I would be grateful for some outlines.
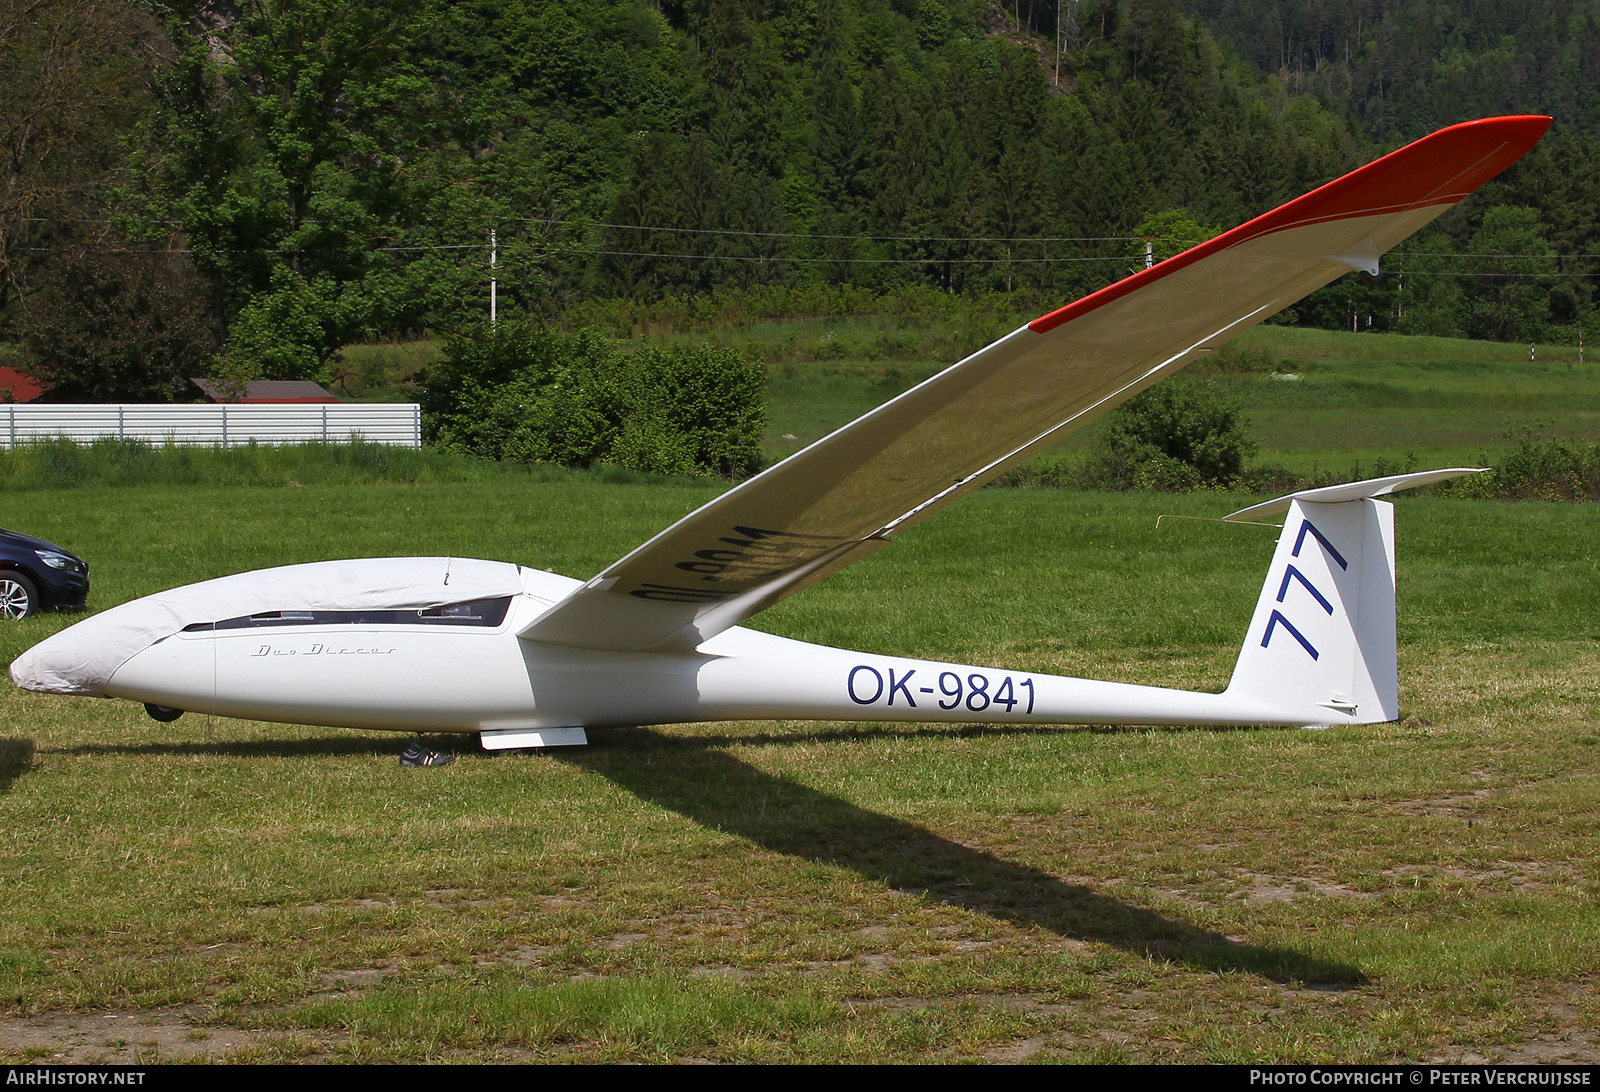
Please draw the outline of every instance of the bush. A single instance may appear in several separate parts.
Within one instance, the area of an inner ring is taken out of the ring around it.
[[[42,278],[39,289],[20,310],[19,335],[27,354],[22,368],[48,390],[53,400],[89,402],[164,402],[184,396],[190,378],[208,374],[216,340],[200,304],[203,288],[185,256],[172,253],[109,249],[73,254],[54,263]]]
[[[1226,344],[1214,353],[1207,355],[1191,366],[1190,375],[1263,375],[1275,373],[1298,373],[1305,369],[1298,360],[1276,357],[1265,347],[1253,347],[1237,340]]]
[[[255,294],[236,316],[228,333],[226,379],[241,383],[255,379],[328,381],[326,363],[338,342],[328,334],[328,313],[336,306],[328,282],[313,287],[305,279],[283,267],[274,270],[270,290]]]
[[[1525,432],[1497,461],[1485,455],[1484,464],[1495,467],[1492,473],[1451,480],[1440,487],[1441,491],[1458,496],[1545,500],[1600,500],[1600,443],[1571,439],[1547,438]]]
[[[759,364],[733,349],[679,348],[646,348],[633,355],[630,366],[634,396],[624,428],[608,461],[629,469],[676,473],[712,473],[727,477],[745,477],[759,469],[762,461],[760,442],[766,415],[765,375]]]
[[[1084,467],[1084,485],[1095,489],[1179,491],[1200,486],[1227,486],[1243,473],[1246,459],[1256,451],[1256,444],[1246,433],[1247,422],[1225,389],[1214,383],[1181,376],[1164,381],[1117,408],[1105,419],[1100,446]]]
[[[592,329],[566,336],[541,329],[505,326],[500,331],[455,338],[446,345],[444,359],[423,375],[424,436],[438,448],[492,458],[580,467],[602,464],[645,472],[743,477],[760,468],[760,436],[765,422],[765,385],[761,367],[737,351],[709,347],[648,348],[626,355]]]

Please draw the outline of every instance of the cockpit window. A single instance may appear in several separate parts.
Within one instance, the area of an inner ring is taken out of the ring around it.
[[[396,624],[495,627],[505,619],[512,597],[506,596],[418,609],[337,611],[333,610],[290,610],[265,612],[215,622],[195,623],[185,627],[184,632],[312,625]]]

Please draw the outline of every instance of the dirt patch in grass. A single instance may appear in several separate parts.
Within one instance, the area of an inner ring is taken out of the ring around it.
[[[175,1012],[67,1014],[30,1019],[0,1018],[0,1056],[10,1060],[57,1064],[146,1064],[192,1060],[214,1061],[246,1060],[269,1045],[277,1036],[269,1033],[233,1028],[203,1026]]]
[[[1600,1059],[1600,1034],[1597,1030],[1593,1000],[1593,982],[1584,987],[1568,985],[1558,996],[1542,1001],[1538,1007],[1545,1029],[1510,1050],[1499,1060],[1514,1064],[1594,1063]]]
[[[400,968],[390,965],[382,965],[371,967],[338,969],[321,972],[317,975],[317,979],[323,986],[340,991],[342,995],[354,996],[398,973]]]
[[[1443,877],[1469,887],[1514,888],[1538,891],[1567,878],[1564,870],[1542,862],[1505,860],[1488,867],[1474,868],[1457,865],[1407,865],[1383,870],[1380,874],[1400,886],[1410,885],[1420,880],[1428,880]]]
[[[507,896],[495,896],[485,891],[454,888],[428,890],[424,892],[424,901],[429,907],[437,909],[465,908],[474,909],[514,905],[515,900]]]
[[[1559,984],[1551,994],[1519,999],[1520,1005],[1527,1011],[1526,1036],[1500,1047],[1486,1047],[1479,1044],[1456,1045],[1429,1058],[1429,1062],[1447,1064],[1482,1064],[1486,1063],[1536,1065],[1563,1064],[1594,1064],[1600,1060],[1600,1033],[1595,1017],[1594,984],[1593,980]]]
[[[740,980],[750,978],[753,972],[745,968],[728,965],[691,967],[688,972],[692,977],[733,980]]]
[[[549,946],[522,946],[503,953],[497,957],[478,960],[476,965],[486,969],[497,965],[536,966],[544,963],[554,954],[555,949]]]
[[[1361,891],[1337,882],[1313,877],[1281,877],[1243,871],[1237,878],[1239,886],[1229,897],[1251,906],[1256,906],[1315,898],[1344,898],[1371,900],[1377,897],[1375,893]]]
[[[1034,1036],[986,1051],[984,1057],[985,1061],[1002,1064],[1014,1064],[1022,1062],[1046,1049],[1050,1040],[1044,1036]]]
[[[1396,810],[1405,814],[1421,816],[1428,815],[1468,817],[1478,815],[1482,810],[1482,806],[1494,790],[1483,788],[1468,792],[1428,799],[1396,800],[1391,806]]]

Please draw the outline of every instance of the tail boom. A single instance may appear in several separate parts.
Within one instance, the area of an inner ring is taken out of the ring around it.
[[[707,645],[705,652],[723,652],[697,669],[697,720],[786,719],[898,722],[1080,724],[1292,725],[1346,723],[1349,715],[1311,701],[1242,693],[1206,693],[945,662],[887,657],[807,644],[740,628]]]

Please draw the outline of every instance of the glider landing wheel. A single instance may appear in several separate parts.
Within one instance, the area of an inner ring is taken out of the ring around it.
[[[168,723],[176,720],[184,714],[184,710],[151,703],[144,703],[144,709],[151,718],[159,722]]]
[[[36,613],[39,607],[39,596],[34,584],[25,576],[20,573],[10,571],[0,574],[0,618],[9,619],[21,619]]]

